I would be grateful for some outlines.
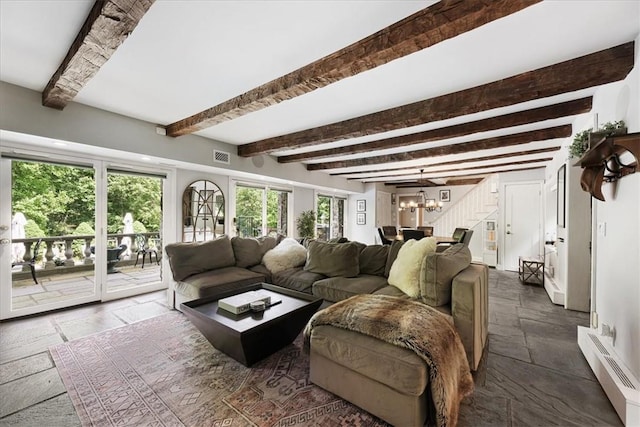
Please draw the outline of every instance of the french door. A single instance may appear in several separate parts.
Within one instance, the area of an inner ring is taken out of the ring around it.
[[[132,176],[134,167],[130,171],[110,169],[109,163],[101,160],[70,158],[55,155],[28,152],[20,158],[2,153],[0,160],[0,293],[0,319],[18,317],[95,301],[108,300],[164,288],[161,273],[161,267],[154,257],[150,265],[148,257],[144,269],[138,264],[134,269],[135,257],[140,250],[156,250],[161,260],[163,227],[162,214],[162,189],[167,186],[163,174]],[[132,211],[138,217],[136,222],[150,224],[149,229],[133,229],[132,233],[124,233],[126,224],[114,225],[122,210]],[[111,249],[120,245],[125,237],[130,237],[130,254],[116,254]],[[138,200],[145,200],[140,206],[118,206],[124,201]],[[146,237],[146,245],[132,241],[137,237]]]
[[[288,189],[278,188],[263,185],[242,183],[235,184],[234,224],[236,235],[242,237],[257,237],[265,235],[275,236],[279,234],[287,236],[289,232],[289,226],[291,219],[290,207],[292,190]]]

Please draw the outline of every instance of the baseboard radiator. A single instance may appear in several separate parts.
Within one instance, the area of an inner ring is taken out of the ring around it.
[[[584,327],[578,327],[578,344],[584,356],[625,426],[640,426],[640,382],[630,371],[619,358],[615,351],[607,341],[602,339],[596,330]]]

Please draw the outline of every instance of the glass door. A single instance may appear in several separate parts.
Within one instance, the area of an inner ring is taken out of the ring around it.
[[[0,197],[3,202],[0,209],[1,226],[0,265],[0,319],[17,317],[99,300],[99,288],[96,284],[95,258],[96,182],[93,165],[68,164],[3,157],[0,161]]]
[[[161,260],[162,254],[162,225],[163,221],[162,208],[164,176],[145,174],[125,170],[108,168],[106,175],[106,207],[107,211],[106,220],[107,227],[106,244],[103,254],[106,261],[106,289],[103,294],[105,299],[127,296],[162,288]]]

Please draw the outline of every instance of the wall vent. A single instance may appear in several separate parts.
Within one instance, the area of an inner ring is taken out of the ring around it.
[[[588,335],[595,345],[598,350],[599,350],[601,354],[608,356],[610,355],[610,354],[602,344],[597,336],[593,334],[588,334]]]
[[[594,329],[578,326],[578,345],[593,372],[622,421],[627,426],[640,426],[640,389],[640,381],[635,376],[624,364],[608,341],[593,333]]]
[[[616,361],[616,360],[610,357],[605,357],[605,358],[616,374],[619,380],[627,387],[631,389],[635,390],[637,389],[621,368]]]
[[[222,151],[216,150],[214,150],[214,154],[213,158],[214,162],[228,164],[230,164],[230,153]]]

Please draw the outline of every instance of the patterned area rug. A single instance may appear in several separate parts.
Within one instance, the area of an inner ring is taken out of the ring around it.
[[[385,426],[385,423],[364,411],[310,383],[308,355],[302,351],[302,335],[295,342],[264,360],[248,368],[215,349],[186,318],[182,313],[173,312],[150,319],[52,347],[51,353],[83,426],[191,426],[195,427],[220,426]]]

